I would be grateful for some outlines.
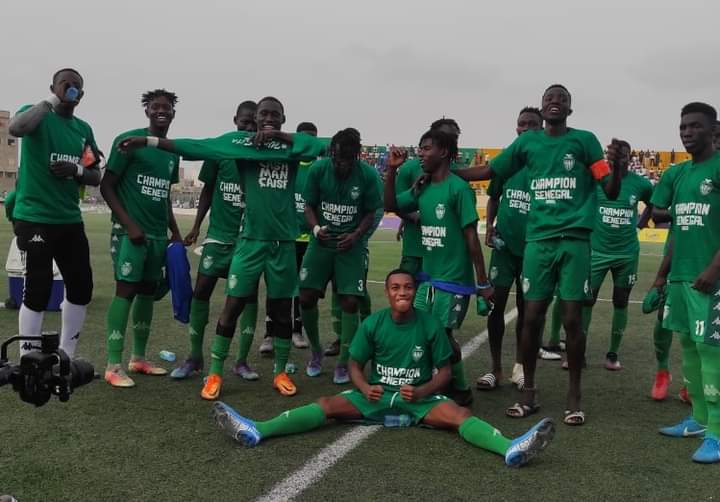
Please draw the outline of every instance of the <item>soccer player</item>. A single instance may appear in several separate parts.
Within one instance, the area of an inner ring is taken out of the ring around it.
[[[619,143],[619,155],[616,160],[614,173],[621,179],[621,191],[615,200],[610,200],[602,189],[597,188],[597,207],[594,226],[591,238],[591,284],[592,296],[583,309],[583,332],[588,336],[592,315],[592,310],[605,277],[608,272],[612,273],[613,283],[613,309],[610,344],[606,357],[605,368],[614,371],[622,369],[618,356],[618,352],[627,323],[629,296],[637,280],[640,247],[636,230],[646,226],[651,213],[650,200],[653,192],[653,186],[649,180],[628,170],[632,148],[624,141]],[[637,207],[639,201],[644,202],[650,209],[645,211],[639,221]]]
[[[713,128],[717,118],[716,109],[704,103],[690,103],[681,109],[680,138],[692,159],[668,169],[662,176],[670,178],[663,184],[658,186],[651,202],[659,208],[669,208],[673,219],[673,237],[669,251],[671,262],[668,292],[665,307],[664,326],[679,335],[682,348],[683,374],[692,403],[692,414],[676,425],[659,429],[661,434],[676,437],[704,437],[702,444],[692,456],[692,460],[701,463],[720,463],[720,286],[720,158],[713,145]]]
[[[44,312],[50,299],[53,280],[53,259],[57,264],[65,283],[65,298],[62,306],[60,347],[72,358],[85,320],[87,307],[92,297],[93,284],[88,241],[85,233],[79,203],[82,185],[97,186],[100,182],[100,156],[91,126],[73,114],[84,94],[84,80],[77,70],[66,68],[58,71],[53,75],[48,98],[34,105],[23,106],[9,123],[9,134],[22,139],[20,164],[13,217],[18,248],[26,253],[26,270],[24,295],[18,318],[19,334],[25,336],[41,335]],[[39,344],[24,342],[21,347],[21,354],[39,348]]]
[[[525,230],[530,204],[526,169],[522,169],[507,180],[494,177],[488,188],[485,244],[492,249],[490,265],[490,279],[495,289],[494,301],[495,305],[488,318],[488,329],[490,350],[492,361],[492,371],[480,377],[476,384],[479,390],[491,390],[497,388],[503,377],[502,362],[502,344],[505,328],[505,308],[513,282],[516,286],[516,302],[518,313],[516,324],[516,333],[517,345],[515,362],[510,380],[522,391],[524,380],[520,354],[520,338],[523,321],[523,301],[521,283],[522,266],[525,243]],[[519,135],[529,130],[539,130],[542,126],[543,120],[539,108],[526,107],[521,110],[517,119],[516,133]]]
[[[308,226],[305,216],[305,202],[303,196],[306,180],[313,161],[299,161],[295,184],[295,211],[299,232],[298,236],[295,241],[295,252],[297,269],[300,270],[301,264],[309,243],[311,230]],[[308,348],[308,342],[303,334],[303,327],[301,318],[299,297],[293,297],[293,328],[292,343],[297,348]],[[266,322],[266,333],[259,350],[262,355],[271,355],[273,351],[272,338],[272,321],[267,317]],[[316,137],[318,132],[317,127],[312,122],[300,122],[296,128],[296,132],[303,133]]]
[[[322,371],[322,351],[319,339],[318,313],[317,303],[331,279],[341,307],[340,354],[333,378],[335,384],[344,384],[350,381],[347,365],[350,344],[359,324],[358,311],[359,299],[366,295],[366,243],[363,238],[372,224],[376,211],[382,206],[375,169],[358,160],[361,148],[360,134],[356,129],[348,128],[338,132],[332,139],[330,146],[330,157],[316,161],[308,174],[304,194],[306,219],[314,237],[310,242],[300,270],[300,299],[303,322],[311,344],[312,356],[306,367],[307,376],[317,377]]]
[[[172,378],[183,379],[203,369],[203,343],[204,333],[209,320],[209,301],[219,278],[227,278],[228,272],[238,236],[245,204],[240,175],[234,160],[215,161],[204,161],[198,179],[204,183],[200,196],[195,220],[192,228],[183,241],[186,246],[193,245],[197,240],[203,220],[210,209],[210,222],[203,247],[191,305],[189,331],[191,349],[189,357],[170,374]],[[249,301],[240,318],[240,346],[237,360],[232,372],[246,380],[257,380],[259,375],[247,364],[247,356],[254,336],[258,307],[256,298]],[[244,101],[237,108],[233,121],[239,131],[256,131],[255,116],[257,105],[252,101]]]
[[[460,405],[468,405],[472,400],[472,393],[466,381],[460,346],[453,335],[453,330],[460,329],[468,308],[470,294],[478,294],[478,314],[491,303],[493,289],[486,276],[484,261],[476,229],[478,219],[476,210],[475,193],[469,185],[450,171],[450,165],[457,155],[457,136],[435,129],[430,129],[420,138],[419,155],[424,175],[414,188],[397,195],[395,179],[397,170],[406,158],[405,152],[394,148],[390,153],[384,193],[386,211],[420,212],[421,243],[424,247],[422,268],[429,278],[424,289],[420,289],[415,305],[421,310],[429,311],[442,323],[453,349],[451,386],[449,393]]]
[[[521,135],[486,167],[471,168],[462,172],[470,179],[508,178],[522,169],[526,169],[530,188],[530,211],[526,231],[526,245],[523,263],[522,284],[525,304],[521,346],[525,384],[522,400],[506,410],[507,416],[521,418],[537,412],[539,408],[536,395],[535,374],[538,351],[547,309],[557,286],[566,336],[569,370],[569,383],[564,421],[567,425],[583,425],[586,417],[581,408],[581,372],[586,344],[581,322],[583,302],[590,293],[590,241],[596,203],[596,184],[600,183],[610,201],[616,199],[620,188],[620,178],[612,173],[596,137],[590,132],[568,127],[567,118],[572,113],[570,93],[563,85],[553,84],[543,92],[541,109],[545,123],[544,130],[526,132]],[[608,147],[609,159],[616,154],[617,147],[615,142]]]
[[[258,131],[255,135],[237,131],[204,140],[133,137],[126,140],[119,146],[121,150],[131,150],[149,146],[176,153],[190,159],[214,160],[237,159],[243,182],[246,204],[242,233],[231,263],[228,278],[226,303],[219,320],[212,346],[212,362],[207,380],[200,396],[209,400],[217,399],[221,391],[223,368],[239,317],[248,301],[256,296],[259,279],[263,275],[266,284],[270,317],[274,322],[274,374],[273,385],[283,396],[291,396],[298,392],[295,385],[285,371],[291,343],[292,325],[291,303],[297,284],[297,272],[294,242],[298,232],[294,211],[294,189],[298,161],[313,159],[324,150],[324,143],[306,134],[289,134],[279,131],[285,120],[284,107],[278,99],[268,96],[259,100],[256,115]]]
[[[146,349],[153,317],[154,295],[164,267],[169,228],[172,241],[182,241],[170,204],[170,186],[178,181],[179,155],[154,149],[146,149],[123,153],[116,147],[127,138],[137,136],[165,138],[175,115],[177,95],[162,88],[143,93],[141,102],[150,126],[121,133],[114,141],[113,147],[101,185],[102,195],[112,211],[111,255],[113,259],[116,290],[107,315],[107,339],[108,361],[104,379],[113,387],[132,387],[136,384],[121,367],[125,334],[132,307],[133,347],[128,369],[132,373],[160,376],[168,373],[165,369],[146,359]]]
[[[356,389],[344,391],[338,395],[320,398],[317,402],[289,410],[268,421],[254,421],[244,417],[224,403],[216,403],[213,408],[214,419],[223,431],[237,441],[251,447],[270,437],[306,432],[322,426],[327,419],[360,420],[383,423],[389,419],[457,431],[464,440],[475,446],[503,456],[507,465],[517,467],[525,464],[546,447],[554,434],[554,423],[546,417],[524,434],[513,440],[505,437],[494,427],[471,414],[470,410],[459,406],[442,394],[450,379],[450,361],[453,352],[438,320],[431,315],[413,308],[415,292],[414,277],[407,272],[398,269],[390,272],[385,281],[385,291],[390,307],[376,312],[362,323],[351,345],[350,374]],[[364,368],[369,361],[371,367],[369,380],[365,377]]]

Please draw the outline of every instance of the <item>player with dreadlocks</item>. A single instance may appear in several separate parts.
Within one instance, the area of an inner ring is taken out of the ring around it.
[[[134,382],[121,367],[125,333],[132,306],[133,348],[128,370],[132,373],[151,375],[165,375],[167,370],[145,359],[153,313],[154,294],[164,266],[169,228],[172,242],[182,240],[169,200],[171,185],[178,182],[179,158],[176,154],[155,149],[145,149],[121,153],[116,147],[128,137],[148,137],[165,138],[175,114],[175,107],[178,100],[175,94],[164,89],[157,89],[143,94],[141,100],[150,126],[125,132],[116,138],[101,185],[101,192],[112,211],[111,254],[113,259],[116,291],[107,314],[107,333],[108,363],[104,378],[113,387],[133,387]]]
[[[330,157],[316,161],[309,172],[304,191],[306,220],[313,237],[304,256],[300,272],[300,300],[303,323],[311,345],[312,357],[305,370],[309,377],[319,376],[322,369],[322,350],[320,346],[317,303],[331,279],[341,307],[340,353],[333,380],[337,384],[349,383],[348,362],[350,344],[359,324],[358,303],[366,294],[365,267],[359,265],[366,261],[364,237],[371,225],[377,209],[382,206],[376,174],[373,168],[358,159],[361,148],[360,134],[356,129],[347,128],[334,135],[330,145]]]

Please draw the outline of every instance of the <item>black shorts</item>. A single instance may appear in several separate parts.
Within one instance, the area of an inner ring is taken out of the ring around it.
[[[17,220],[14,225],[18,248],[26,253],[26,271],[23,303],[30,309],[39,312],[45,309],[50,298],[53,279],[53,259],[57,265],[63,277],[67,301],[77,305],[87,305],[91,299],[93,286],[88,243],[83,223],[67,224],[46,224]]]

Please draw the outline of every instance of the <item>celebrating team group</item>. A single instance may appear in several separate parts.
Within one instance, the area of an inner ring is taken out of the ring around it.
[[[117,136],[101,174],[102,156],[89,125],[73,114],[83,95],[84,79],[75,69],[62,69],[53,75],[50,98],[21,108],[10,122],[10,133],[22,139],[18,181],[10,216],[27,264],[25,292],[19,315],[20,335],[39,335],[51,290],[53,259],[65,278],[66,293],[62,308],[61,348],[73,356],[93,290],[90,254],[79,205],[83,185],[98,185],[112,213],[110,244],[116,289],[107,313],[107,365],[104,379],[114,387],[134,387],[130,374],[165,375],[166,370],[145,357],[156,296],[164,279],[168,242],[197,243],[204,217],[211,212],[189,313],[189,355],[169,376],[184,380],[204,370],[203,336],[210,319],[210,299],[219,278],[226,278],[226,301],[217,322],[201,398],[212,401],[215,421],[231,437],[251,447],[270,437],[312,430],[330,419],[426,425],[454,430],[468,443],[503,456],[508,466],[523,466],[551,442],[556,425],[545,417],[518,438],[508,438],[467,409],[473,397],[454,332],[460,329],[474,295],[477,315],[487,316],[492,369],[477,380],[477,389],[494,390],[504,378],[501,356],[508,298],[515,283],[517,351],[510,379],[522,394],[505,415],[523,419],[541,410],[535,376],[538,357],[560,359],[557,337],[542,347],[545,319],[550,303],[565,333],[566,367],[569,379],[563,423],[577,427],[587,421],[581,402],[581,378],[593,304],[608,271],[613,279],[611,340],[604,367],[621,370],[618,352],[627,323],[629,294],[637,280],[639,249],[637,232],[651,217],[671,225],[661,267],[643,306],[645,312],[658,311],[655,336],[658,370],[652,396],[664,400],[670,379],[668,356],[673,331],[681,342],[685,385],[693,413],[678,424],[660,429],[665,436],[702,438],[692,460],[705,463],[720,462],[720,217],[720,158],[713,143],[718,118],[713,106],[693,101],[680,111],[680,137],[692,160],[669,167],[654,190],[649,181],[629,171],[631,144],[615,138],[604,150],[593,133],[566,125],[572,112],[570,91],[556,83],[543,91],[540,108],[524,107],[517,118],[517,138],[488,164],[465,168],[456,164],[460,127],[453,119],[439,118],[421,135],[415,160],[402,149],[391,148],[384,178],[360,159],[361,137],[357,129],[345,128],[326,141],[311,122],[301,122],[294,133],[282,132],[286,110],[274,96],[240,103],[233,119],[236,130],[211,139],[167,139],[178,97],[161,88],[141,95],[148,125]],[[304,372],[311,378],[323,375],[323,357],[338,355],[332,378],[337,385],[352,383],[354,388],[284,412],[271,420],[255,422],[219,400],[232,339],[240,324],[239,347],[232,373],[249,381],[260,377],[247,361],[258,318],[258,288],[261,276],[266,288],[267,333],[260,350],[273,356],[273,387],[283,396],[295,396],[297,388],[287,369],[291,346],[311,348]],[[366,285],[370,256],[367,243],[387,210],[402,219],[402,260],[384,282],[388,306],[372,313]],[[170,204],[170,186],[178,182],[180,158],[203,161],[199,178],[204,183],[193,228],[183,240]],[[490,180],[485,243],[493,249],[486,269],[477,229],[476,196],[468,181]],[[330,285],[335,342],[324,351],[320,344],[318,303]],[[132,354],[126,367],[122,363],[128,322],[132,330]],[[638,215],[641,200],[647,209]]]

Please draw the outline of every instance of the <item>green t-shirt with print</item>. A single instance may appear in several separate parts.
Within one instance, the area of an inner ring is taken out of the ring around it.
[[[242,187],[241,177],[235,161],[229,160],[218,161],[208,160],[203,163],[198,178],[202,182],[213,186],[213,192],[211,202],[209,223],[207,238],[221,243],[230,244],[234,243],[237,239],[245,205],[244,194]]]
[[[506,180],[501,178],[493,178],[488,187],[487,194],[493,198],[499,198],[499,202],[495,225],[496,230],[505,244],[509,252],[518,257],[524,256],[527,220],[530,209],[530,194],[528,190],[527,169],[522,169]]]

